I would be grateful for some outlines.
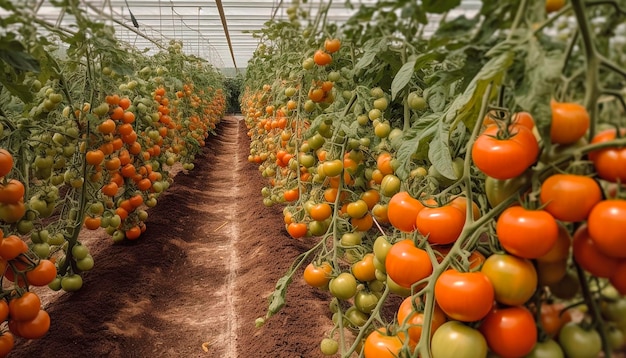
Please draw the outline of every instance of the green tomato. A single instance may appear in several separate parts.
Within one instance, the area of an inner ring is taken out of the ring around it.
[[[331,338],[325,338],[321,341],[320,348],[322,353],[329,356],[334,355],[338,352],[339,345],[337,341]]]
[[[432,351],[432,356],[438,358],[468,358],[487,357],[488,349],[487,343],[483,335],[478,331],[458,321],[448,321],[439,327],[434,333],[432,337],[431,347]]]
[[[409,106],[412,110],[423,110],[427,108],[427,103],[425,99],[423,97],[419,96],[417,92],[412,92],[408,94],[407,102]]]
[[[618,322],[626,318],[626,298],[619,298],[619,299],[608,301],[610,300],[604,300],[600,302],[600,309],[604,317],[608,320],[614,322]]]
[[[94,265],[94,260],[92,256],[88,254],[85,258],[76,261],[76,267],[81,271],[88,271],[92,269]]]
[[[392,174],[388,174],[383,177],[381,182],[380,189],[380,193],[384,196],[388,197],[392,197],[392,196],[400,191],[401,184],[401,180],[396,176]]]
[[[69,292],[73,292],[77,291],[81,288],[83,284],[83,280],[81,276],[77,274],[71,274],[66,276],[61,279],[61,287],[64,291]]]
[[[373,246],[373,252],[377,260],[384,265],[387,254],[393,245],[389,242],[385,236],[380,236],[376,238],[376,239]]]
[[[485,182],[485,189],[488,202],[492,208],[497,206],[497,205],[513,195],[517,195],[521,187],[522,187],[530,182],[530,176],[525,173],[520,176],[511,179],[501,180],[490,177],[486,177]]]
[[[356,294],[357,288],[357,282],[355,278],[351,273],[343,272],[336,277],[332,279],[329,284],[329,290],[333,296],[339,299],[346,300],[352,297]]]
[[[346,247],[355,246],[361,245],[363,236],[363,235],[364,234],[355,232],[356,233],[344,233],[341,238],[340,241],[341,245]]]
[[[89,250],[86,245],[79,244],[77,244],[73,246],[71,251],[72,255],[75,260],[81,260],[85,258],[89,255]]]
[[[62,287],[61,283],[62,281],[61,277],[57,276],[56,278],[51,281],[48,285],[49,288],[54,291],[59,291]]]
[[[596,330],[586,330],[578,324],[573,322],[569,322],[561,328],[558,336],[560,344],[566,356],[570,358],[589,358],[596,357],[602,351],[602,343],[600,335]]]
[[[349,307],[344,314],[347,321],[348,325],[354,328],[361,327],[368,321],[369,315],[359,310],[354,306]]]
[[[354,300],[354,304],[357,309],[362,312],[368,314],[372,313],[376,306],[379,300],[377,295],[371,292],[363,291],[359,291],[355,296]]]
[[[537,342],[533,350],[524,358],[564,358],[565,356],[563,351],[561,347],[557,342],[551,339],[549,339],[543,342]]]
[[[47,243],[37,243],[33,245],[32,245],[31,249],[39,258],[43,259],[48,258],[48,257],[50,253],[50,245]]]

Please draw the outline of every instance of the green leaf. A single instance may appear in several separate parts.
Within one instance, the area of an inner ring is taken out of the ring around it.
[[[370,65],[378,54],[387,49],[387,44],[379,39],[371,39],[364,43],[365,50],[366,49],[362,56],[355,66],[355,70],[365,69]]]
[[[410,81],[412,76],[413,76],[415,65],[417,58],[416,56],[410,56],[406,63],[405,63],[395,75],[391,84],[391,99],[394,100],[398,93],[404,89]]]
[[[405,179],[409,176],[414,155],[422,150],[422,146],[427,147],[427,139],[435,132],[437,120],[441,116],[436,114],[430,114],[418,119],[408,131],[404,133],[401,139],[401,143],[396,153],[396,158],[400,164],[395,173],[400,179]]]
[[[423,0],[422,5],[425,11],[431,13],[436,13],[441,14],[454,8],[461,4],[461,0]]]
[[[480,18],[479,16],[469,19],[464,16],[466,15],[462,15],[452,20],[441,23],[435,32],[433,36],[436,37],[445,37],[450,39],[454,39],[460,37],[466,36],[471,33],[478,22],[479,22]]]
[[[268,311],[265,318],[269,318],[276,313],[280,311],[285,304],[285,300],[287,289],[292,280],[292,276],[289,274],[282,277],[278,280],[276,284],[275,289],[272,294],[269,298],[269,302]]]
[[[437,131],[429,146],[428,157],[432,165],[434,165],[438,172],[445,177],[451,179],[457,179],[452,164],[451,152],[449,144],[449,129],[444,121],[437,121]]]
[[[36,72],[40,72],[40,66],[38,61],[29,54],[24,52],[6,49],[0,49],[0,59],[7,63],[16,70],[23,71]]]

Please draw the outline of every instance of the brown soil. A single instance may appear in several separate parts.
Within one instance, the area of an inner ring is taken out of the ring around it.
[[[262,203],[260,191],[264,183],[255,166],[247,162],[249,143],[244,122],[236,117],[226,117],[197,159],[193,171],[179,173],[168,191],[160,197],[158,205],[149,211],[147,230],[138,241],[115,245],[101,230],[80,239],[88,244],[96,263],[95,268],[84,276],[84,287],[77,293],[48,293],[44,295],[44,305],[53,320],[50,332],[42,339],[30,341],[18,340],[11,357],[178,357],[321,357],[319,341],[332,326],[325,293],[308,288],[297,275],[288,292],[287,305],[261,328],[255,328],[255,319],[266,314],[267,297],[297,255],[309,248],[309,243],[291,239],[284,230],[280,208],[266,208]]]

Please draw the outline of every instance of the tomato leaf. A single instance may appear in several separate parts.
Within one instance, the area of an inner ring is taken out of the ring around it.
[[[440,0],[423,0],[422,5],[425,11],[431,13],[436,13],[441,14],[458,6],[461,4],[461,0],[448,0],[444,1]]]
[[[432,113],[416,120],[413,125],[401,138],[396,138],[401,142],[396,153],[396,156],[400,165],[396,170],[396,175],[402,179],[406,179],[410,174],[412,159],[416,153],[423,152],[427,152],[428,143],[427,142],[429,137],[433,135],[437,128],[437,119],[440,118],[440,114],[434,114]],[[418,153],[418,159],[425,159],[426,155],[420,156]]]
[[[406,63],[405,63],[395,75],[391,85],[391,96],[393,101],[398,93],[404,89],[410,81],[412,76],[413,76],[415,65],[417,58],[416,56],[410,56]]]
[[[429,146],[428,157],[432,165],[434,165],[438,172],[445,177],[449,179],[457,179],[452,164],[451,150],[449,144],[449,129],[444,121],[437,121],[437,129],[434,137]]]
[[[292,280],[292,275],[288,274],[288,275],[282,277],[277,281],[274,292],[272,294],[269,298],[269,302],[268,311],[265,318],[269,318],[279,311],[283,308],[285,304],[285,300],[287,289]]]
[[[355,66],[355,70],[359,70],[367,68],[373,61],[375,59],[376,55],[383,51],[386,51],[388,45],[383,41],[378,40],[380,39],[371,39],[364,43],[365,50],[366,49],[363,55],[360,59]]]

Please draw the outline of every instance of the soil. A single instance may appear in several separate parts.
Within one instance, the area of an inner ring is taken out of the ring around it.
[[[10,357],[236,357],[309,358],[322,357],[318,343],[332,327],[327,294],[307,287],[297,274],[289,288],[286,307],[257,329],[254,320],[265,315],[268,297],[279,279],[297,256],[311,246],[310,242],[294,240],[285,233],[280,207],[267,208],[263,205],[260,192],[265,183],[255,165],[248,163],[249,140],[241,116],[224,118],[201,153],[196,158],[194,171],[179,171],[167,192],[160,196],[157,206],[149,210],[146,232],[137,241],[114,245],[103,231],[87,232],[80,240],[88,245],[96,263],[93,270],[85,274],[83,289],[74,293],[43,293],[44,308],[50,313],[52,324],[49,332],[43,339],[28,341],[19,339]]]

